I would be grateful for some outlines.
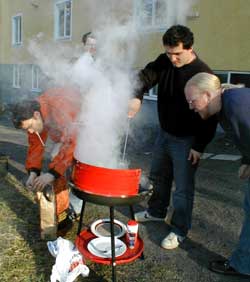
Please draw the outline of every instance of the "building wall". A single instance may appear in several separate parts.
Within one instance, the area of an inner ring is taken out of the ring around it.
[[[197,49],[202,56],[210,65],[213,69],[220,70],[227,70],[250,71],[250,41],[249,30],[250,8],[249,10],[250,0],[219,0],[221,1],[211,0],[209,1],[203,0],[198,3],[197,11],[199,11],[200,16],[197,20],[193,20],[190,25],[196,35],[197,41],[196,45]]]
[[[193,10],[199,14],[198,16],[187,21],[187,25],[194,31],[195,37],[195,44],[194,48],[200,57],[209,64],[212,69],[217,70],[229,70],[250,72],[250,36],[247,36],[250,15],[249,0],[200,0]],[[20,91],[20,93],[30,91],[30,85],[24,86],[22,91],[17,89],[12,89],[12,64],[21,62],[24,72],[23,76],[30,82],[30,65],[35,62],[27,49],[29,40],[39,33],[43,34],[42,41],[48,41],[55,42],[54,35],[54,0],[14,0],[8,1],[4,0],[0,0],[0,33],[2,40],[0,40],[0,92],[2,96],[9,91],[13,93]],[[62,46],[74,46],[81,45],[81,38],[82,34],[96,27],[91,25],[92,19],[95,15],[97,7],[104,9],[101,5],[99,0],[88,1],[80,0],[72,0],[72,35],[70,40],[64,40],[56,41]],[[140,32],[138,39],[138,51],[134,68],[142,68],[149,61],[157,57],[159,53],[163,52],[161,41],[164,30],[154,32]],[[23,44],[20,46],[12,46],[11,30],[12,28],[12,16],[19,13],[23,14]],[[118,11],[117,6],[113,2],[112,12],[120,17],[125,15],[126,13],[132,15],[134,7],[132,1],[126,0],[126,7]]]
[[[249,10],[250,0],[208,0],[200,0],[194,9],[200,15],[196,18],[188,19],[187,24],[192,30],[195,36],[195,43],[194,48],[200,57],[210,65],[212,69],[219,70],[250,71],[250,41],[249,30],[250,8]],[[145,64],[149,59],[153,59],[163,50],[161,42],[163,31],[150,34],[151,33],[145,33],[141,39],[139,47],[140,51],[137,62],[137,66],[139,67]]]
[[[249,71],[250,59],[250,36],[247,36],[250,15],[249,0],[200,0],[194,9],[199,13],[199,17],[187,21],[187,25],[191,27],[195,35],[195,48],[198,53],[213,69],[220,70],[228,70]],[[44,41],[49,40],[54,40],[54,1],[50,0],[34,0],[30,1],[22,0],[16,0],[8,1],[0,0],[1,6],[1,15],[0,24],[2,39],[0,45],[0,63],[12,63],[18,61],[25,63],[31,63],[32,59],[26,49],[28,40],[41,31],[44,35]],[[61,44],[80,44],[80,40],[82,33],[92,30],[90,25],[93,14],[90,11],[91,7],[87,6],[84,0],[73,0],[72,9],[72,38],[68,41],[62,41]],[[152,33],[142,33],[140,37],[140,43],[137,48],[140,50],[135,66],[141,67],[150,59],[152,59],[162,51],[161,40],[163,31]],[[23,13],[23,46],[19,47],[12,47],[11,42],[11,17],[19,13]],[[38,7],[32,5],[32,3],[38,4]],[[92,0],[98,2],[97,0]]]

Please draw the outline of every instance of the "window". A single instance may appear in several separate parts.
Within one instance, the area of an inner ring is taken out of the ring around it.
[[[176,1],[164,0],[135,0],[135,4],[134,15],[137,27],[141,30],[166,30],[166,27],[170,25],[174,21],[176,12]]]
[[[17,65],[13,65],[13,87],[16,88],[20,88],[21,86],[20,70],[20,65],[16,64]]]
[[[238,73],[234,72],[236,73],[231,73],[231,83],[236,84],[241,84],[245,86],[243,87],[249,87],[250,89],[250,73]]]
[[[246,72],[226,71],[214,71],[214,74],[218,76],[221,82],[221,83],[225,83],[240,84],[244,85],[244,87],[249,87],[250,89],[250,72]],[[152,100],[157,100],[158,85],[156,85],[156,86],[151,89],[150,89],[148,93],[145,93],[145,99]]]
[[[22,44],[22,15],[18,14],[20,15],[13,16],[12,19],[12,44],[14,45],[18,45]]]
[[[32,91],[36,91],[40,92],[39,83],[39,78],[40,70],[37,66],[33,65],[32,68]]]
[[[71,9],[72,5],[71,0],[66,0],[68,1],[57,1],[55,5],[55,35],[56,39],[70,39],[71,35],[71,16],[72,12]]]
[[[220,79],[221,83],[227,83],[238,84],[242,84],[246,87],[250,87],[250,72],[245,72],[227,71],[214,71],[214,72]]]
[[[214,74],[220,79],[221,83],[229,83],[230,80],[228,79],[230,79],[228,73],[229,72],[218,71],[214,71]]]
[[[157,84],[156,86],[155,86],[149,90],[149,91],[145,96],[146,99],[151,100],[157,100],[158,86]]]

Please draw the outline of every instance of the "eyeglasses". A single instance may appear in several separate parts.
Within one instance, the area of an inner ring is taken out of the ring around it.
[[[189,100],[187,101],[189,105],[193,105],[197,99],[193,99],[195,100]]]
[[[190,108],[191,107],[196,107],[194,106],[198,103],[199,99],[200,98],[194,98],[196,99],[188,100],[187,101],[187,102]]]

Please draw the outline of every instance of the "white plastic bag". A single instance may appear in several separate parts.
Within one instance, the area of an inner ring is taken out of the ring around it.
[[[52,269],[52,273],[50,279],[51,282],[73,282],[80,274],[84,277],[88,276],[89,272],[89,268],[85,265],[84,260],[82,256],[71,241],[59,237],[54,241],[48,241],[47,244],[49,251],[52,256],[56,257],[55,263]]]

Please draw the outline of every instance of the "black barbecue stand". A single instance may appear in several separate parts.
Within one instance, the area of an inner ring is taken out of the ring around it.
[[[82,199],[82,205],[77,235],[79,236],[81,232],[82,228],[82,224],[84,211],[86,202],[90,202],[99,205],[108,206],[110,210],[110,222],[111,244],[111,254],[112,276],[112,282],[116,282],[116,273],[115,246],[114,223],[114,206],[129,206],[130,210],[131,218],[135,220],[133,205],[145,200],[147,198],[152,194],[152,190],[147,190],[141,191],[137,194],[132,196],[122,196],[118,197],[98,195],[98,194],[89,193],[80,189],[71,182],[69,182],[69,186],[70,186],[72,191],[78,198]],[[144,258],[143,251],[139,258]]]

